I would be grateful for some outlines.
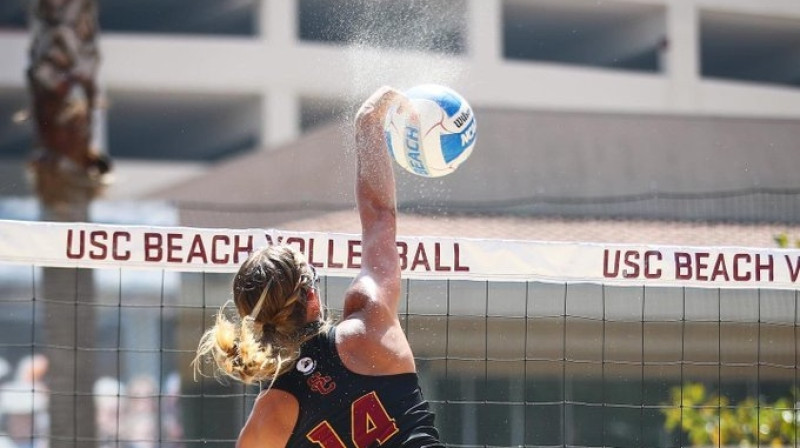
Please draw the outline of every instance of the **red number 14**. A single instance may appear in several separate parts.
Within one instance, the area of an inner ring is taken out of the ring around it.
[[[375,441],[382,445],[399,431],[394,419],[389,416],[379,398],[375,392],[371,392],[355,400],[351,406],[351,431],[353,442],[357,448],[367,448]],[[323,421],[310,431],[306,437],[312,442],[323,448],[347,448],[343,441],[327,421]]]

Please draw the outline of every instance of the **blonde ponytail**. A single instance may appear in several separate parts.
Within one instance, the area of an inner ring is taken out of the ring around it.
[[[202,360],[208,358],[216,364],[217,372],[247,384],[273,380],[290,366],[299,353],[299,348],[302,341],[298,339],[294,344],[287,340],[279,347],[271,343],[263,342],[258,324],[249,316],[242,319],[226,317],[227,302],[220,310],[216,317],[215,324],[201,337],[193,364],[196,373],[202,374]]]
[[[261,251],[251,254],[241,267],[233,282],[234,302],[238,313],[237,317],[228,317],[226,310],[230,301],[223,305],[217,315],[213,326],[204,333],[199,342],[193,365],[196,374],[202,374],[202,362],[207,359],[215,364],[215,372],[248,384],[274,380],[288,369],[299,356],[301,344],[327,327],[327,322],[314,326],[311,333],[306,326],[307,301],[310,288],[314,288],[316,274],[300,253],[286,246],[269,246]]]

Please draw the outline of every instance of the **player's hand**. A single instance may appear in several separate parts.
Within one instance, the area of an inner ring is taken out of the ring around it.
[[[356,127],[363,131],[368,130],[364,127],[377,127],[382,130],[382,126],[388,112],[393,108],[397,108],[398,112],[402,113],[413,110],[407,97],[399,91],[389,86],[383,86],[376,90],[361,106],[356,115]]]

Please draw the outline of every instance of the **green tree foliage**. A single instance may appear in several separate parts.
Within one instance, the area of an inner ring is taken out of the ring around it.
[[[731,403],[728,398],[717,394],[709,393],[704,385],[699,383],[687,383],[683,387],[677,386],[670,390],[670,401],[662,411],[666,418],[664,427],[670,431],[681,430],[686,433],[692,446],[728,446],[737,445],[743,447],[769,445],[774,447],[794,445],[797,438],[797,425],[799,416],[794,404],[797,396],[797,391],[793,390],[789,397],[783,397],[770,404],[752,397],[748,397],[736,403]]]
[[[796,238],[793,242],[787,232],[783,232],[773,236],[773,239],[779,248],[800,248],[800,238]]]

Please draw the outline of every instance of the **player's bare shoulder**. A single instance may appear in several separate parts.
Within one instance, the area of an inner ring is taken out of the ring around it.
[[[356,373],[364,375],[385,375],[412,372],[416,371],[412,351],[398,322],[377,331],[360,318],[360,312],[337,324],[336,339],[337,352],[345,367]]]
[[[295,422],[299,414],[299,404],[296,398],[291,394],[282,390],[273,389],[260,393],[256,400],[252,412],[254,418],[250,418],[242,429],[237,442],[237,448],[253,448],[267,446],[285,446],[289,439]]]

